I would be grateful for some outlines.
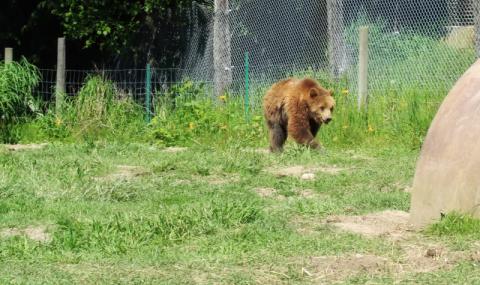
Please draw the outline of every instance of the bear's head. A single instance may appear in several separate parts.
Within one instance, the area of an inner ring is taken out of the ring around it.
[[[321,87],[312,87],[309,91],[307,97],[307,102],[310,114],[310,117],[314,119],[319,124],[323,123],[328,124],[332,120],[332,116],[335,105],[335,101],[332,95],[332,92]]]

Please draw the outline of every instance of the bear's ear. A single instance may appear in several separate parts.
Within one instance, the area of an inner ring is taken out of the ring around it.
[[[334,95],[334,90],[332,89],[328,89],[328,94],[333,97]]]
[[[317,91],[317,90],[314,89],[316,88],[312,88],[309,90],[309,94],[310,98],[314,98],[318,96],[319,95]]]

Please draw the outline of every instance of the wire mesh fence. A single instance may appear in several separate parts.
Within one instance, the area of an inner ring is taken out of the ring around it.
[[[100,76],[104,79],[114,84],[119,97],[130,98],[144,107],[146,106],[147,80],[147,69],[123,69],[121,70],[66,70],[65,79],[65,92],[68,97],[75,97],[82,89],[88,80],[94,76]],[[152,95],[150,100],[153,105],[156,97],[154,95],[162,96],[174,85],[181,82],[182,69],[176,68],[168,68],[164,69],[152,68],[148,78],[149,91]],[[51,69],[40,69],[41,79],[35,92],[43,102],[53,102],[55,97],[56,75],[57,70]]]
[[[249,51],[251,66],[251,78],[261,78],[271,83],[287,74],[301,73],[308,68],[329,74],[333,78],[346,78],[352,89],[356,87],[358,75],[358,31],[360,26],[369,26],[369,89],[398,88],[407,85],[412,86],[451,85],[475,59],[475,0],[350,0],[251,0],[247,1],[231,0],[225,13],[214,12],[202,6],[197,9],[197,18],[208,19],[207,24],[198,28],[199,33],[194,33],[185,67],[187,75],[199,80],[214,80],[216,73],[229,73],[234,86],[242,83],[244,52]],[[222,29],[228,29],[227,36],[218,32],[217,22],[229,23]],[[226,47],[229,58],[223,54],[219,46]],[[218,68],[218,61],[224,65]]]
[[[480,25],[479,1],[469,0],[242,0],[214,0],[209,4],[192,4],[190,41],[181,68],[163,69],[152,69],[151,81],[152,101],[171,91],[173,86],[188,79],[202,85],[207,95],[219,95],[218,87],[233,94],[245,94],[245,53],[249,55],[249,83],[252,90],[254,108],[258,105],[260,94],[273,82],[286,77],[307,75],[330,80],[341,80],[354,93],[358,85],[359,43],[358,28],[367,26],[369,30],[368,50],[368,91],[373,92],[420,87],[449,89],[458,78],[476,59],[475,43],[480,33],[476,32],[475,25]],[[66,93],[72,97],[79,91],[90,74],[99,74],[113,82],[120,92],[144,105],[146,96],[146,69],[129,69],[125,70],[66,70]],[[45,101],[51,101],[54,95],[56,70],[42,69],[42,81],[37,91]]]

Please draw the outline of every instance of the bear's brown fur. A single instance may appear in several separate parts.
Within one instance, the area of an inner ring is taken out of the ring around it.
[[[290,78],[275,83],[267,92],[264,98],[264,114],[269,131],[270,139],[270,150],[273,152],[282,151],[285,142],[287,138],[287,134],[293,138],[297,143],[308,146],[312,148],[319,148],[320,144],[314,139],[322,123],[328,124],[331,120],[335,102],[331,92],[322,87],[318,82],[310,78],[302,79],[296,79]]]

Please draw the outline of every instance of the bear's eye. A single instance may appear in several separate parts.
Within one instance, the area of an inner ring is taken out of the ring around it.
[[[322,113],[325,109],[326,108],[322,106],[321,108],[320,106],[320,111],[322,111]]]

